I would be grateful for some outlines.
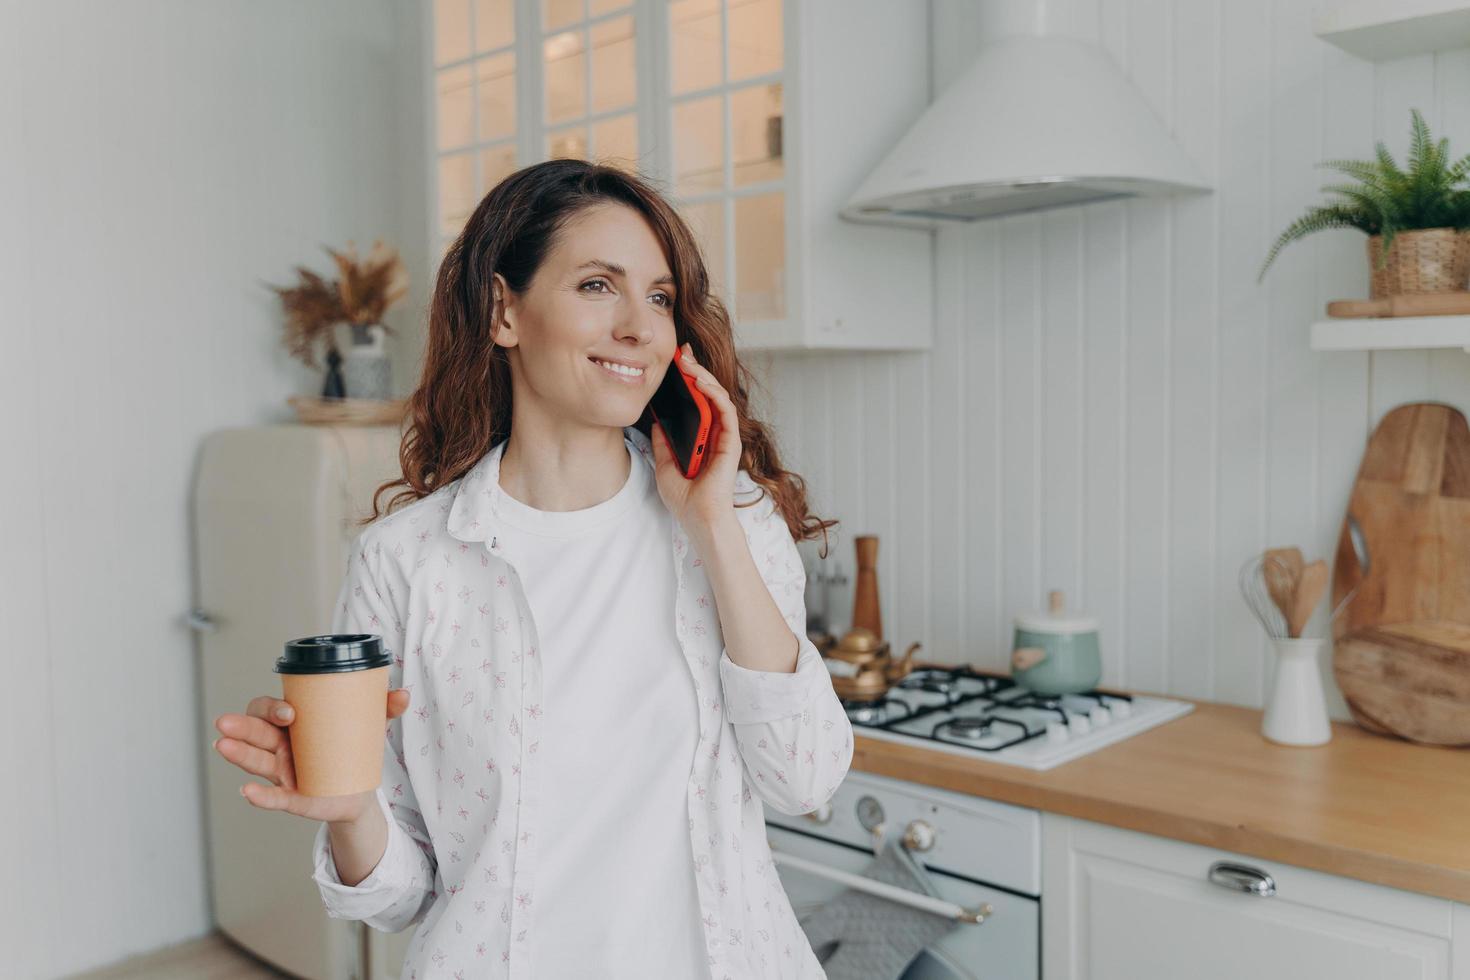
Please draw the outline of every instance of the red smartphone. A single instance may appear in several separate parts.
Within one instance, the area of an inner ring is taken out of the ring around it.
[[[650,410],[674,455],[680,472],[690,480],[696,476],[706,455],[710,450],[716,419],[714,408],[709,401],[698,389],[696,379],[683,371],[679,362],[681,350],[676,349],[675,355],[658,388],[649,403]]]

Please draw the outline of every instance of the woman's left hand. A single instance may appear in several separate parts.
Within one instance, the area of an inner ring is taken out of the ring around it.
[[[730,396],[709,371],[694,361],[691,347],[686,342],[681,353],[684,370],[695,377],[699,388],[715,410],[715,418],[704,461],[694,479],[684,477],[663,431],[651,432],[658,490],[666,506],[685,529],[691,533],[707,528],[733,512],[734,481],[739,469],[742,449],[737,411]],[[671,363],[667,370],[677,370]]]

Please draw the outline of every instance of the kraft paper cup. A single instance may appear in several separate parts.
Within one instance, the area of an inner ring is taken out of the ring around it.
[[[381,636],[369,634],[334,634],[301,638],[286,643],[283,656],[276,661],[275,672],[282,674],[283,697],[294,709],[295,717],[288,730],[294,761],[298,793],[312,797],[349,795],[376,789],[381,781],[386,721],[386,703],[391,655],[382,651]]]

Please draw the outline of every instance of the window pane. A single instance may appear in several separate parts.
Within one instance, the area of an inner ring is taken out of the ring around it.
[[[778,82],[744,89],[731,94],[734,182],[736,186],[770,180],[779,180],[783,176],[781,86]]]
[[[698,241],[710,281],[710,292],[728,303],[726,288],[725,203],[722,199],[698,204],[682,204],[679,209]]]
[[[481,151],[480,157],[481,167],[481,176],[480,193],[481,197],[517,169],[515,145],[511,144]]]
[[[439,184],[438,188],[440,233],[453,237],[459,234],[475,203],[473,161],[469,152],[441,158],[439,162]]]
[[[785,315],[785,247],[783,194],[778,193],[736,198],[734,205],[736,261],[736,316],[741,320],[783,319]]]
[[[437,147],[442,150],[463,146],[471,142],[473,113],[470,82],[471,70],[467,64],[437,73],[438,96]]]
[[[632,17],[620,17],[591,28],[592,112],[606,112],[633,105],[636,100],[636,76],[634,26]]]
[[[724,140],[723,135],[723,96],[714,96],[677,104],[673,107],[674,171],[676,194],[685,197],[723,189]]]
[[[631,0],[590,0],[590,15],[594,17],[605,13],[609,13],[629,6]]]
[[[669,5],[672,76],[672,93],[677,94],[699,90],[720,84],[722,77],[722,56],[723,48],[718,0],[676,0]]]
[[[730,0],[728,14],[729,44],[729,76],[731,81],[781,70],[783,58],[783,41],[781,0]]]
[[[583,0],[542,0],[542,31],[551,32],[579,22],[583,19]]]
[[[586,85],[586,61],[582,32],[576,31],[556,35],[544,41],[544,54],[546,78],[546,100],[547,122],[551,124],[581,117],[586,115],[585,89]]]
[[[599,161],[634,171],[638,163],[638,136],[636,114],[625,114],[595,124],[592,129],[592,152]]]
[[[469,0],[434,0],[435,64],[442,64],[462,59],[469,56]]]
[[[516,121],[515,62],[514,53],[509,53],[483,58],[476,62],[479,106],[479,140],[488,141],[515,135]]]
[[[578,126],[548,134],[548,157],[554,159],[562,158],[587,159],[587,132],[585,127]]]
[[[514,43],[514,0],[476,0],[475,19],[476,51],[487,51],[509,46]]]

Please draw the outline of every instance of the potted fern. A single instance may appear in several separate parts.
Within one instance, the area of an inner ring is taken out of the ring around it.
[[[1276,239],[1258,275],[1258,283],[1284,245],[1323,229],[1349,227],[1366,232],[1370,274],[1370,300],[1404,294],[1464,291],[1470,273],[1470,190],[1463,186],[1470,169],[1470,155],[1450,163],[1447,138],[1434,142],[1417,108],[1412,113],[1412,136],[1407,168],[1400,168],[1381,140],[1377,142],[1375,161],[1331,160],[1317,165],[1340,171],[1358,183],[1325,185],[1322,190],[1337,197],[1325,205],[1311,207]]]

